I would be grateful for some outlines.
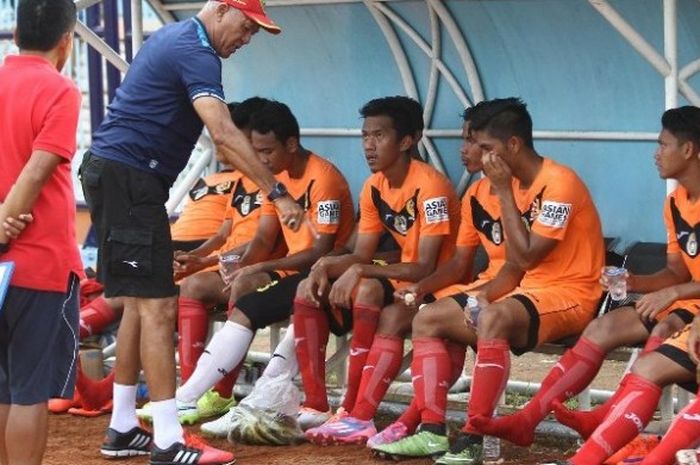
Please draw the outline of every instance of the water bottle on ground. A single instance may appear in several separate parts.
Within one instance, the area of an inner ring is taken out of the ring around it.
[[[485,435],[483,438],[483,461],[484,465],[487,465],[493,463],[498,463],[501,456],[501,447],[500,438],[493,436]]]
[[[677,465],[699,465],[698,456],[698,452],[694,449],[686,449],[677,451],[676,455]]]

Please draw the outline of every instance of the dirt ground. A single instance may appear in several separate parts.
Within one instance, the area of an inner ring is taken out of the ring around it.
[[[367,448],[359,446],[335,446],[323,447],[307,444],[296,446],[270,447],[238,445],[234,446],[225,440],[211,440],[212,445],[228,450],[234,450],[239,465],[310,465],[314,464],[331,465],[376,465],[390,462],[372,457]],[[51,415],[48,447],[43,463],[47,465],[105,465],[106,461],[99,455],[99,448],[109,417],[84,418],[67,415]],[[534,465],[541,461],[562,457],[571,448],[570,444],[545,444],[537,443],[528,449],[511,446],[502,443],[503,461],[497,462],[504,465]],[[118,461],[135,465],[148,463],[147,456]],[[432,459],[402,461],[407,465],[432,465]],[[191,428],[196,432],[198,427]]]

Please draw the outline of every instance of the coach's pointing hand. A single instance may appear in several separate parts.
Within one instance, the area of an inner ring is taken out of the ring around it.
[[[275,205],[279,213],[282,223],[290,228],[294,231],[297,231],[302,225],[305,213],[301,206],[288,195],[283,196],[274,200]]]

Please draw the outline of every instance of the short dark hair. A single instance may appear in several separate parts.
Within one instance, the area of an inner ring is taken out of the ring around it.
[[[397,133],[398,139],[408,136],[413,137],[417,131],[414,116],[407,109],[402,97],[382,97],[367,102],[360,110],[360,114],[362,118],[378,116],[388,116],[392,121],[392,125]]]
[[[46,52],[51,50],[57,46],[62,36],[66,33],[74,30],[77,18],[76,6],[72,0],[19,0],[17,9],[16,42],[19,49]]]
[[[273,132],[277,140],[283,143],[287,142],[289,138],[300,138],[300,129],[296,118],[286,104],[272,100],[271,99],[251,115],[250,122],[250,129],[261,134],[265,134]]]
[[[533,149],[534,147],[532,132],[532,120],[525,103],[519,98],[512,97],[510,98],[496,99],[484,102],[482,107],[472,116],[471,127],[473,131],[487,131],[493,136],[503,141],[514,136],[521,138],[527,147]]]
[[[423,106],[416,100],[410,97],[404,96],[396,96],[392,98],[394,98],[401,104],[405,107],[405,110],[409,115],[413,124],[414,129],[414,133],[424,130],[423,110]]]
[[[480,101],[472,106],[467,108],[463,111],[462,116],[464,122],[472,122],[476,114],[486,106],[488,105],[489,101]]]
[[[256,96],[243,100],[245,101],[231,103],[227,105],[231,114],[232,119],[235,125],[240,129],[248,129],[252,115],[259,110],[271,100]]]
[[[677,108],[668,110],[664,112],[661,119],[662,127],[676,137],[683,143],[690,141],[694,143],[697,149],[700,149],[700,108],[693,106],[684,106]]]

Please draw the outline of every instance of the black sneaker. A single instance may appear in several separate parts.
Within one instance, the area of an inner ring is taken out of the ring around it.
[[[120,458],[145,455],[151,454],[152,434],[149,432],[139,427],[135,427],[129,431],[124,433],[119,432],[109,427],[100,451],[103,456],[107,458]]]
[[[235,458],[232,453],[217,449],[210,446],[198,437],[190,434],[186,434],[185,439],[187,444],[176,443],[165,449],[160,449],[154,444],[151,451],[150,465],[178,465],[182,464],[193,465],[231,465],[235,463]]]

